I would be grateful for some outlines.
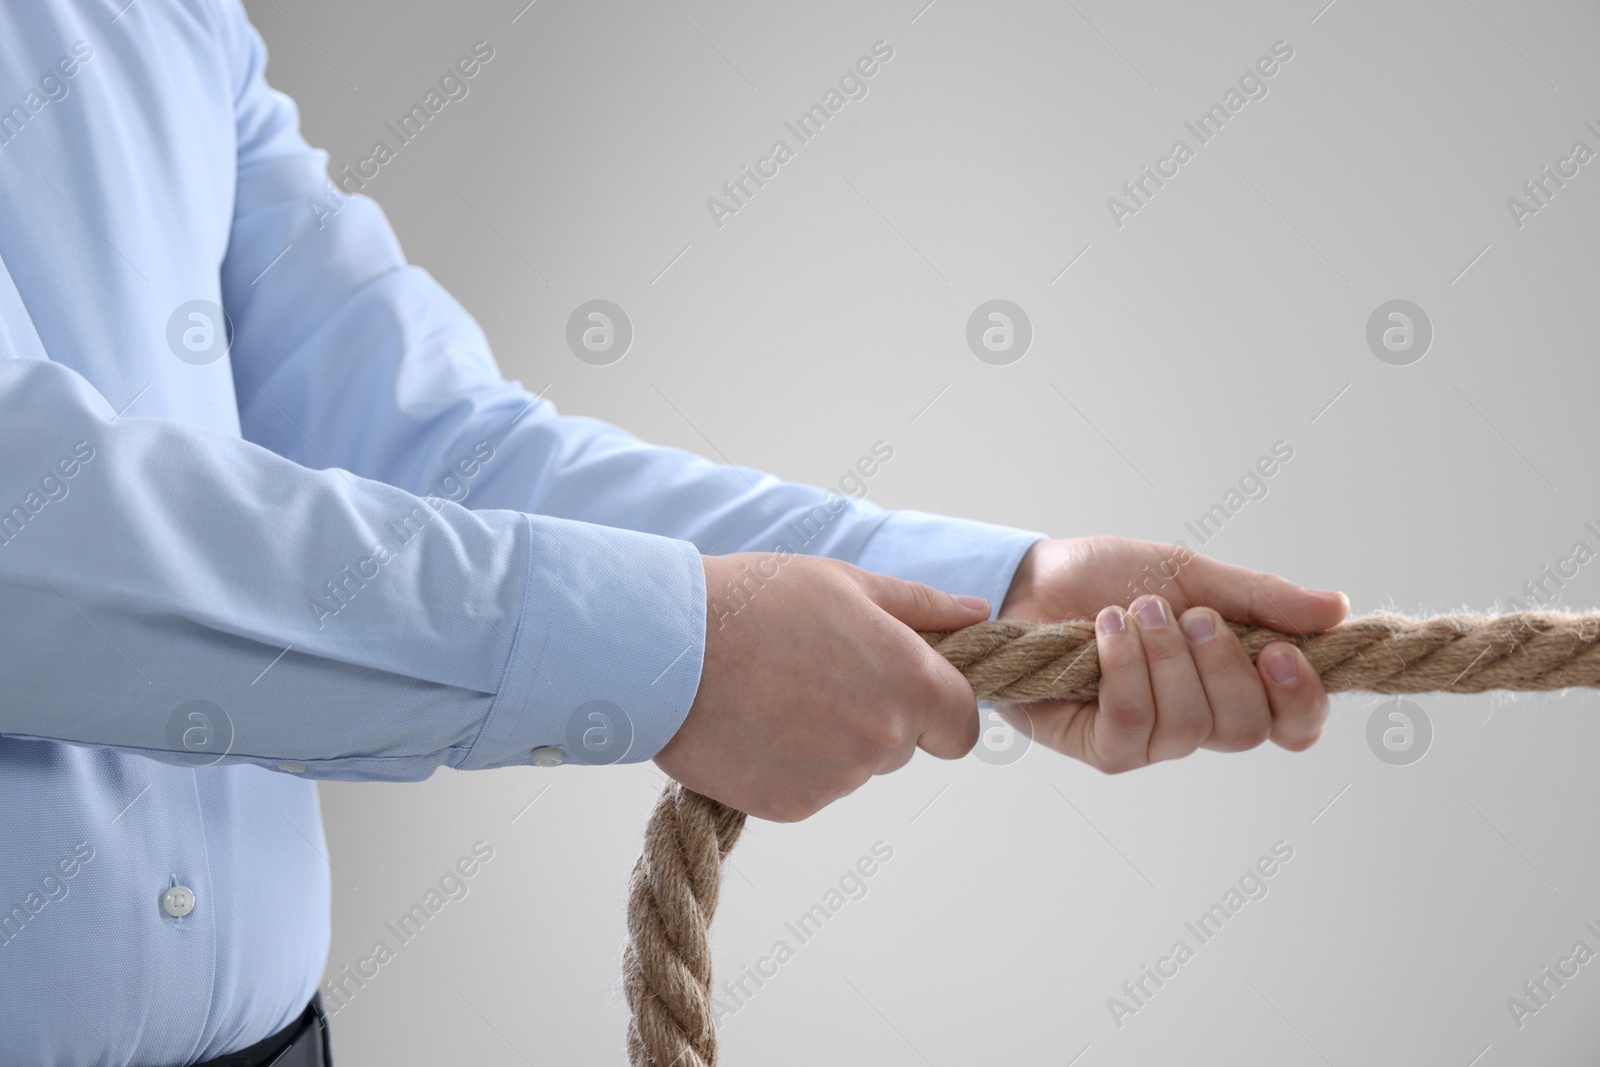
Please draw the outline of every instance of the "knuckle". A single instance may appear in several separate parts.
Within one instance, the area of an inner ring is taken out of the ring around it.
[[[861,727],[862,747],[874,758],[881,758],[892,754],[904,745],[906,730],[896,717],[885,715],[876,715],[866,720]]]
[[[1157,636],[1147,632],[1143,635],[1144,645],[1144,652],[1147,662],[1154,664],[1166,664],[1188,657],[1189,653],[1186,646],[1163,631]]]
[[[801,565],[840,575],[852,576],[859,573],[859,568],[847,561],[832,557],[822,556],[797,555],[795,559],[804,561]]]
[[[917,683],[910,691],[915,693],[916,701],[915,707],[921,709],[933,709],[936,714],[947,713],[957,705],[964,702],[959,688],[948,683],[946,676],[941,672],[937,663],[926,662],[923,670],[919,670]],[[939,655],[929,648],[924,656],[927,661]]]
[[[1115,756],[1106,757],[1094,764],[1096,769],[1109,776],[1121,775],[1144,766],[1146,762],[1130,754],[1120,754]]]
[[[926,619],[936,615],[947,606],[942,595],[938,591],[919,583],[908,583],[907,587],[912,611],[922,618]]]
[[[826,557],[795,555],[794,561],[809,569],[822,579],[862,588],[866,586],[865,576],[854,565],[842,560]]]
[[[873,761],[877,761],[902,749],[911,741],[909,717],[900,713],[878,711],[861,719],[861,748],[866,749]]]
[[[1275,715],[1276,727],[1273,731],[1274,738],[1284,747],[1293,747],[1296,752],[1309,747],[1320,734],[1327,715],[1328,706],[1326,696],[1322,695],[1290,709],[1286,709]]]
[[[1196,667],[1203,678],[1235,684],[1254,682],[1258,675],[1250,658],[1234,637],[1231,644],[1224,644],[1219,648],[1211,648],[1220,641],[1214,641],[1198,648],[1195,655]]]
[[[1253,619],[1264,621],[1269,624],[1275,621],[1286,622],[1282,613],[1275,605],[1262,587],[1265,582],[1275,577],[1271,575],[1260,575],[1261,581],[1253,581],[1249,584],[1248,605],[1249,612]]]
[[[1139,734],[1151,728],[1155,718],[1153,710],[1136,703],[1125,701],[1114,701],[1102,704],[1100,710],[1108,725],[1115,731],[1122,734]]]
[[[976,746],[980,736],[980,728],[977,716],[972,716],[969,729],[965,727],[961,735],[948,737],[938,751],[932,753],[940,758],[956,760],[966,757]]]
[[[1256,747],[1265,742],[1271,734],[1271,723],[1266,717],[1255,717],[1232,724],[1226,728],[1217,732],[1214,739],[1220,744],[1235,750],[1242,750]]]
[[[1097,651],[1102,673],[1127,672],[1143,668],[1145,655],[1137,632],[1130,626],[1123,634],[1111,636],[1099,635],[1097,642]]]
[[[1170,733],[1174,740],[1190,746],[1197,746],[1206,741],[1211,736],[1213,729],[1212,717],[1207,709],[1195,709],[1175,717],[1170,728]]]
[[[961,755],[964,756],[976,747],[982,732],[982,724],[980,715],[975,714],[967,718],[968,727],[963,738]],[[978,710],[974,706],[974,711]]]
[[[1300,720],[1310,720],[1326,713],[1328,704],[1325,693],[1318,692],[1296,693],[1294,699],[1281,701],[1282,706],[1278,713],[1281,717]]]

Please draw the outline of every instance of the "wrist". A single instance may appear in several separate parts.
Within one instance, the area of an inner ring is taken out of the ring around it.
[[[1026,549],[1014,572],[997,617],[1003,618],[1016,615],[1031,598],[1035,587],[1038,565],[1037,561],[1041,545],[1048,543],[1044,541],[1036,541]]]

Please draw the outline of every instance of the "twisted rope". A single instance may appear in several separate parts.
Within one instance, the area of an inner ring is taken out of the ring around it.
[[[714,1067],[717,1061],[708,930],[716,907],[722,862],[735,843],[746,819],[744,814],[672,782],[655,805],[631,879],[628,915],[629,943],[624,956],[624,986],[632,1017],[627,1038],[631,1067]],[[1535,611],[1502,616],[1448,615],[1423,620],[1383,613],[1352,619],[1325,633],[1289,636],[1265,628],[1229,623],[1252,659],[1271,641],[1287,641],[1302,649],[1330,692],[1363,691],[1382,693],[1544,691],[1575,687],[1600,687],[1600,613],[1582,615]],[[1094,700],[1098,689],[1099,667],[1092,621],[1078,620],[1044,624],[997,619],[951,633],[920,635],[964,674],[980,701]]]
[[[646,829],[644,847],[631,875],[628,911],[629,942],[623,958],[623,985],[632,1016],[627,1039],[630,1063],[650,1067],[701,1067],[715,1064],[717,1051],[711,997],[712,971],[708,932],[718,897],[722,862],[745,826],[745,814],[672,782],[659,797]]]

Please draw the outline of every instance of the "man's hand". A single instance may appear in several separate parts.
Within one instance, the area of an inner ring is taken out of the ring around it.
[[[1270,739],[1284,748],[1300,752],[1318,740],[1329,709],[1318,671],[1295,646],[1282,641],[1267,645],[1253,664],[1223,619],[1252,623],[1288,633],[1309,633],[1333,627],[1346,616],[1349,601],[1339,592],[1306,590],[1281,578],[1210,560],[1179,546],[1099,537],[1038,542],[1024,556],[999,616],[1040,622],[1095,616],[1101,679],[1097,702],[1046,701],[996,707],[1000,713],[1039,742],[1111,774],[1186,755],[1201,747],[1224,751],[1244,751]]]
[[[868,572],[836,560],[796,555],[739,554],[703,557],[708,598],[707,642],[700,686],[684,725],[654,759],[661,769],[690,788],[762,819],[799,821],[859,787],[872,776],[899,769],[919,747],[947,760],[964,756],[976,742],[979,724],[973,692],[959,671],[929,647],[916,631],[957,630],[988,618],[990,606],[979,597],[955,598],[924,585]]]

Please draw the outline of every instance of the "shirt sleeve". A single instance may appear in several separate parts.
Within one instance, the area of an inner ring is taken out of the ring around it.
[[[486,339],[473,319],[426,271],[408,264],[379,206],[360,192],[360,169],[341,168],[337,185],[327,177],[327,155],[303,141],[294,102],[266,85],[264,45],[233,0],[222,0],[230,10],[223,29],[237,70],[240,171],[233,243],[224,271],[224,293],[239,336],[232,349],[244,435],[268,448],[312,467],[335,465],[416,492],[435,491],[472,507],[517,509],[688,540],[705,553],[784,550],[844,559],[880,572],[927,582],[949,592],[983,595],[998,609],[1020,557],[1043,533],[910,511],[888,511],[876,504],[646,442],[599,419],[559,415],[553,405],[501,376]],[[474,448],[492,451],[493,459],[461,473]],[[477,76],[493,61],[494,48],[479,42]]]
[[[305,143],[294,103],[265,81],[266,48],[235,0],[220,0],[222,40],[234,71],[238,173],[231,242],[222,270],[223,301],[235,327],[230,353],[244,438],[308,468],[336,468],[416,494],[444,498],[473,511],[514,511],[540,516],[533,573],[551,584],[529,600],[542,650],[530,668],[517,661],[505,677],[522,685],[520,696],[502,698],[465,766],[496,766],[548,739],[554,715],[592,722],[591,692],[616,689],[600,712],[619,718],[632,738],[624,759],[648,760],[674,735],[693,701],[703,656],[704,589],[689,572],[688,553],[785,550],[838,558],[1000,603],[1021,554],[1043,534],[912,512],[890,512],[872,503],[645,442],[598,419],[560,415],[552,404],[502,376],[483,333],[468,313],[425,270],[408,264],[380,207],[359,192],[360,174],[341,170],[342,188],[329,180],[327,154]],[[634,688],[613,679],[619,664],[639,664],[644,685]],[[656,593],[628,595],[621,571]],[[492,46],[474,47],[479,68],[494,61]],[[568,758],[580,763],[594,756],[568,744]],[[480,579],[464,581],[461,593],[477,597]],[[676,588],[686,599],[669,605],[663,591]]]
[[[509,510],[474,510],[332,469],[314,471],[245,441],[166,419],[122,417],[75,371],[47,360],[0,360],[0,481],[7,494],[0,512],[0,613],[0,735],[114,747],[188,765],[241,761],[326,779],[421,779],[442,765],[468,769],[528,763],[536,746],[562,747],[576,762],[610,762],[659,749],[697,689],[705,626],[704,575],[698,551],[685,541]],[[595,707],[606,710],[605,732],[577,745]]]

